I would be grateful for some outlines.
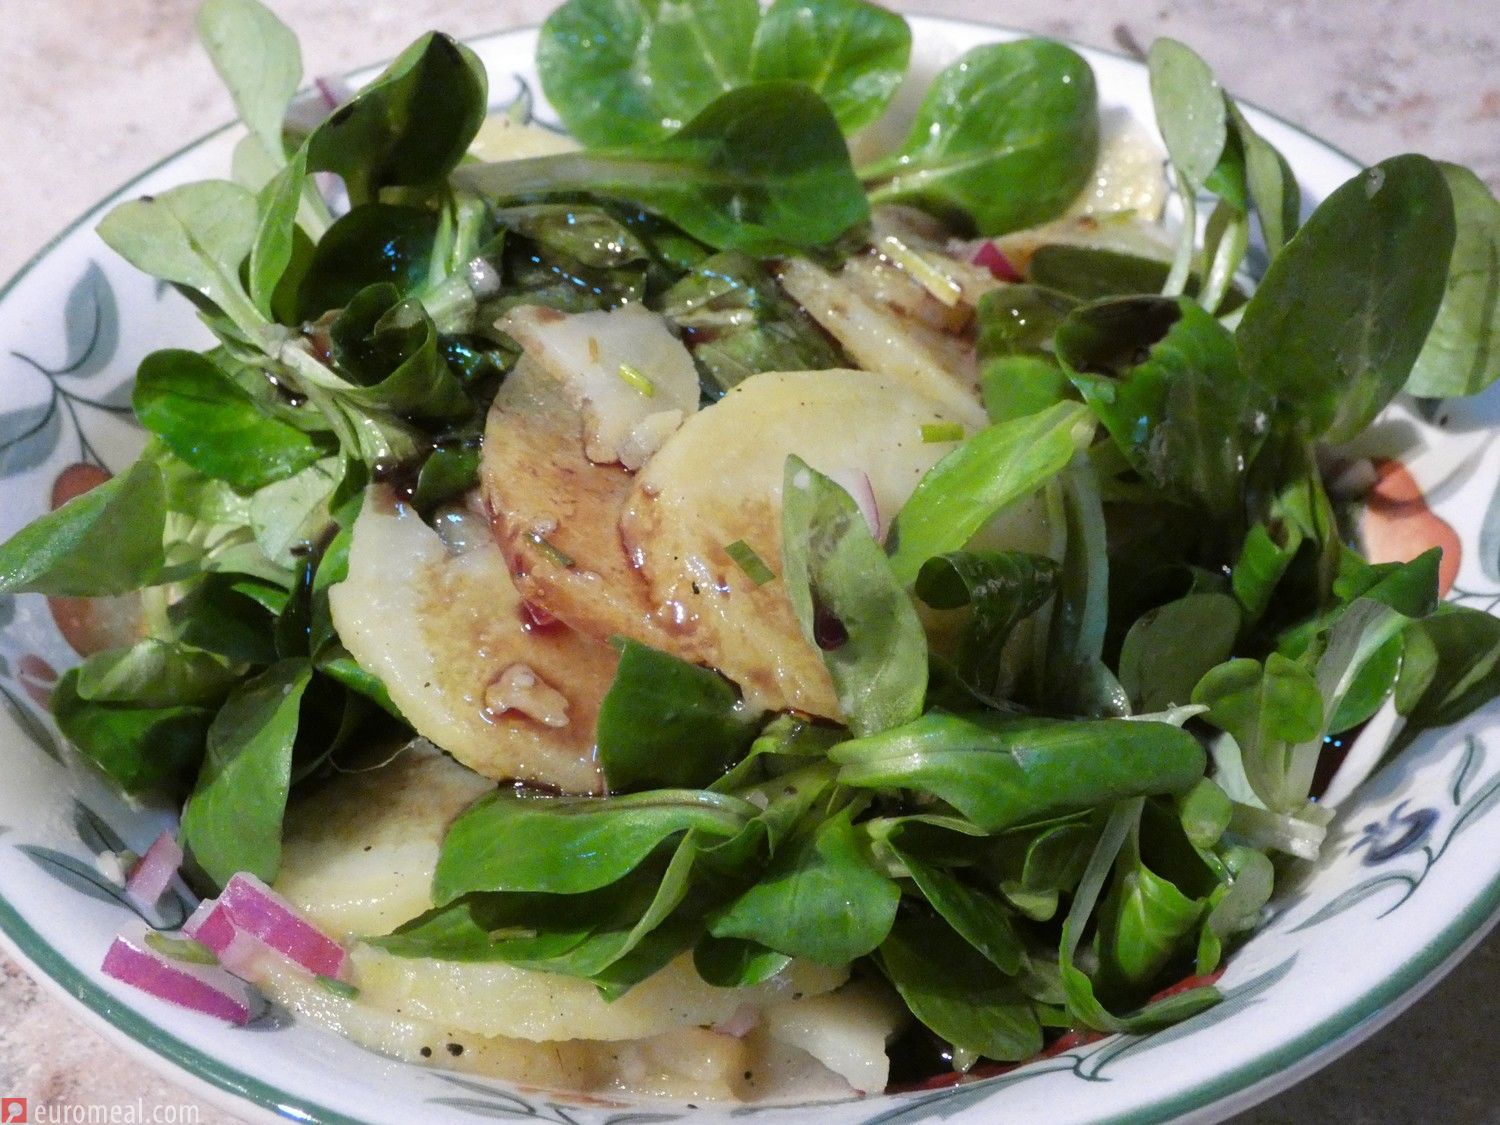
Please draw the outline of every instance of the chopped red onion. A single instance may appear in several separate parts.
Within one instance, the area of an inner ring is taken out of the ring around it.
[[[845,490],[857,504],[873,537],[879,542],[883,542],[886,530],[882,523],[878,503],[868,474],[856,468],[841,468],[828,472],[827,476]]]
[[[712,1027],[715,1032],[731,1036],[737,1039],[742,1039],[759,1026],[761,1019],[761,1011],[752,1004],[746,1003],[740,1005],[731,1016]]]
[[[117,935],[102,963],[103,974],[167,1002],[238,1025],[246,1024],[259,1006],[249,986],[219,967],[174,958],[151,949],[145,941],[146,927],[139,921]]]
[[[335,218],[340,217],[350,210],[351,203],[346,186],[341,176],[331,172],[316,172],[313,177],[317,189],[329,211]]]
[[[139,904],[147,908],[153,907],[165,892],[182,864],[184,857],[184,852],[170,832],[163,832],[150,846],[139,862],[133,867],[126,881],[126,890]]]
[[[252,979],[256,976],[255,965],[258,959],[268,954],[267,946],[251,935],[237,928],[224,907],[216,900],[204,900],[183,925],[181,932],[213,951],[225,968],[242,978]]]
[[[522,599],[521,606],[522,625],[529,631],[536,630],[549,630],[560,624],[558,619],[531,601]]]
[[[347,966],[347,952],[341,945],[320,931],[302,916],[284,899],[251,874],[242,872],[231,877],[218,900],[234,929],[251,936],[313,974],[341,979]],[[213,948],[213,944],[194,933],[194,937]]]
[[[330,113],[353,99],[355,91],[348,81],[340,76],[318,76],[313,79],[314,86]]]
[[[294,133],[310,133],[320,125],[336,110],[353,98],[354,90],[343,78],[322,76],[314,78],[311,87],[296,96],[287,109],[285,121]]]
[[[979,247],[971,259],[974,264],[988,269],[996,279],[1013,283],[1020,283],[1025,279],[1009,259],[993,241],[986,240]]]

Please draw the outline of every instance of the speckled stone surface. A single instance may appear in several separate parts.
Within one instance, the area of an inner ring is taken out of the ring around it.
[[[1129,52],[1165,33],[1195,45],[1233,92],[1314,132],[1366,162],[1411,149],[1467,164],[1500,189],[1500,20],[1492,0],[1116,0],[903,0],[906,11],[987,20]],[[192,36],[193,0],[0,0],[0,279],[11,275],[58,230],[110,188],[232,115]],[[1240,1125],[1311,1121],[1371,1125],[1417,1122],[1500,1125],[1494,1073],[1500,1061],[1492,1027],[1500,1010],[1500,936],[1498,932],[1414,1008],[1353,1053],[1238,1119]],[[29,1096],[35,1104],[199,1107],[199,1121],[218,1125],[238,1119],[197,1100],[99,1036],[15,966],[0,956],[0,1096]],[[308,73],[330,73],[388,57],[429,26],[468,36],[538,22],[550,0],[272,0],[280,13],[302,34]]]

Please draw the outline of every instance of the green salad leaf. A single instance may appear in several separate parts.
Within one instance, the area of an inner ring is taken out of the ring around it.
[[[1229,135],[1223,92],[1208,65],[1191,49],[1171,38],[1160,38],[1153,43],[1148,54],[1149,81],[1158,124],[1174,167],[1190,189],[1195,191],[1204,187],[1219,164]]]
[[[595,890],[618,881],[645,860],[662,842],[691,829],[710,837],[731,837],[760,811],[737,798],[695,790],[659,790],[608,799],[524,796],[499,791],[470,808],[450,827],[434,878],[433,896],[441,907],[472,891],[516,891],[570,894]]]
[[[1409,394],[1425,397],[1452,397],[1476,394],[1500,377],[1500,202],[1472,171],[1449,163],[1438,164],[1453,198],[1457,228],[1444,298],[1435,321],[1405,387]]]
[[[972,436],[928,471],[896,517],[892,530],[891,568],[903,582],[913,582],[928,559],[964,548],[984,524],[1004,507],[1033,493],[1067,466],[1078,446],[1076,432],[1089,416],[1085,405],[1064,401],[1037,413],[995,424]]]
[[[825,246],[868,217],[868,205],[850,164],[846,145],[826,104],[801,83],[765,82],[740,87],[718,97],[678,130],[660,139],[637,145],[459,168],[452,178],[456,185],[502,203],[542,193],[584,192],[646,207],[717,249],[738,249],[760,257]]]
[[[970,224],[982,234],[994,235],[1041,223],[1057,216],[1078,196],[1094,167],[1098,149],[1099,123],[1095,81],[1089,65],[1072,49],[1050,40],[1031,39],[974,48],[934,78],[902,149],[860,170],[876,203],[908,203]]]
[[[716,97],[749,81],[749,59],[760,12],[755,0],[726,0],[720,4],[687,0],[569,0],[549,14],[538,41],[537,62],[544,92],[572,135],[593,148],[658,141],[696,115]]]
[[[295,34],[264,6],[254,0],[206,0],[198,10],[196,19],[200,40],[233,99],[240,118],[263,146],[266,154],[279,162],[284,156],[283,120],[302,79],[301,49]]]
[[[1424,156],[1393,157],[1359,174],[1328,197],[1273,262],[1246,309],[1235,335],[1240,361],[1248,377],[1272,394],[1308,435],[1344,441],[1365,428],[1407,381],[1440,308],[1455,239],[1453,199],[1441,170]]]
[[[224,666],[210,664],[210,675],[174,668],[174,679],[187,688],[185,700],[173,699],[171,693],[153,685],[150,701],[131,693],[93,687],[86,698],[80,686],[92,662],[104,658],[116,662],[124,655],[116,650],[109,650],[64,673],[54,685],[50,702],[53,717],[64,736],[128,793],[142,795],[166,793],[178,797],[190,790],[201,759],[206,735],[227,688],[216,697],[206,687],[221,676]],[[182,664],[199,664],[200,654],[185,653]],[[164,654],[163,665],[175,663],[176,653]]]
[[[143,455],[123,474],[101,484],[34,521],[0,547],[0,593],[26,591],[54,595],[91,597],[122,593],[153,585],[161,579],[166,562],[163,545],[166,516],[166,497],[160,468],[149,455]]]
[[[1000,714],[953,715],[931,712],[913,722],[885,732],[841,743],[829,750],[829,758],[840,765],[839,783],[860,788],[898,788],[920,792],[947,802],[984,831],[993,831],[1137,795],[1185,791],[1204,773],[1205,755],[1193,736],[1166,723],[1128,720],[1075,721],[1019,718]]]
[[[132,398],[137,417],[176,456],[211,479],[223,480],[240,491],[250,492],[303,470],[326,452],[308,433],[265,411],[232,375],[200,353],[174,349],[151,353],[138,369]]]
[[[896,853],[922,896],[950,927],[996,968],[1009,977],[1017,974],[1025,957],[1025,947],[1013,924],[1011,915],[999,898],[969,885],[943,868],[925,863],[897,847]]]
[[[1057,587],[1058,563],[1046,557],[1015,552],[965,551],[936,556],[922,565],[913,590],[926,605],[941,610],[970,607],[970,614],[954,657],[955,668],[962,679],[983,693],[994,687],[1001,670],[1002,653],[1016,626],[1050,601]]]
[[[600,762],[611,793],[635,789],[707,786],[743,755],[756,734],[753,723],[741,707],[733,687],[716,672],[693,665],[634,641],[620,640],[620,662],[614,679],[601,705],[597,725]]]
[[[333,172],[341,176],[355,205],[375,200],[378,190],[388,187],[422,187],[436,184],[463,159],[486,114],[488,89],[484,67],[470,49],[447,36],[432,32],[413,43],[352,100],[338,109],[306,140],[308,170]]]
[[[761,264],[739,251],[727,251],[699,261],[661,296],[661,313],[681,330],[699,368],[706,392],[717,397],[753,374],[768,371],[819,370],[845,366],[838,349],[799,306],[788,297]]]
[[[225,181],[208,180],[172,188],[157,195],[121,204],[106,215],[97,228],[100,236],[113,250],[145,273],[180,286],[216,306],[248,339],[258,339],[264,320],[242,285],[239,269],[256,244],[259,213],[254,195],[239,185]]]
[[[1016,1061],[1034,1056],[1042,1048],[1042,1030],[1032,1005],[1011,976],[1000,971],[937,916],[915,912],[900,918],[879,951],[878,963],[915,1017],[946,1041],[984,1057],[1005,1061]]]
[[[1240,372],[1233,335],[1191,298],[1131,297],[1093,303],[1074,310],[1056,331],[1056,351],[1081,395],[1114,439],[1132,468],[1167,497],[1199,505],[1218,521],[1231,517],[1242,504],[1244,474],[1263,442],[1268,403],[1264,394]]]
[[[855,502],[841,487],[793,455],[786,461],[783,491],[783,580],[804,637],[819,649],[852,730],[868,735],[913,720],[921,711],[926,685],[926,638],[910,598],[897,581]]]
[[[891,929],[900,895],[898,885],[875,868],[860,842],[851,820],[852,809],[845,808],[781,850],[760,881],[709,918],[709,932],[716,938],[738,938],[784,954],[834,966],[843,966],[878,947]]]
[[[1193,593],[1148,611],[1132,625],[1122,644],[1118,664],[1119,681],[1140,711],[1155,712],[1191,701],[1195,688],[1206,673],[1230,657],[1241,629],[1242,615],[1238,604],[1232,596],[1218,592]]]
[[[911,30],[901,15],[862,0],[773,0],[757,28],[752,48],[751,73],[756,81],[790,80],[806,83],[825,99],[844,133],[851,134],[878,118],[899,87],[906,72],[911,48]]]
[[[910,30],[901,16],[860,0],[775,0],[763,14],[754,0],[568,0],[549,15],[539,38],[537,60],[543,88],[571,134],[592,148],[658,141],[700,112],[719,96],[754,82],[799,82],[821,95],[846,134],[876,119],[893,95],[905,72],[910,50]]]
[[[273,665],[266,672],[233,690],[208,729],[202,771],[182,813],[181,839],[192,860],[220,887],[238,872],[247,871],[266,881],[274,880],[280,865],[283,815],[291,782],[292,756],[302,698],[311,680],[312,669],[305,659],[288,659]]]

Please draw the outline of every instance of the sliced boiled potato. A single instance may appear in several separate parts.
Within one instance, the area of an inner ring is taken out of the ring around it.
[[[619,524],[626,546],[648,584],[653,603],[675,607],[682,628],[700,640],[699,657],[740,685],[750,703],[774,710],[792,709],[836,719],[841,714],[820,653],[805,640],[780,582],[757,585],[725,552],[730,545],[743,541],[777,573],[781,568],[781,496],[785,459],[792,453],[837,479],[853,472],[866,474],[882,519],[895,514],[921,478],[955,444],[923,442],[922,425],[937,422],[969,422],[969,415],[922,395],[898,377],[857,370],[758,373],[733,388],[720,403],[689,420],[638,473]]]
[[[1148,128],[1122,107],[1116,107],[1102,112],[1099,158],[1093,177],[1069,210],[1068,215],[1113,215],[1129,212],[1150,223],[1159,220],[1167,199],[1166,154],[1158,140]]]
[[[904,1005],[888,986],[874,980],[852,982],[832,992],[785,1001],[766,1008],[762,1016],[762,1029],[770,1038],[802,1049],[847,1081],[853,1090],[866,1094],[883,1092],[889,1078],[889,1058],[885,1050],[888,1041],[908,1018]]]
[[[994,239],[995,244],[1016,269],[1025,274],[1036,251],[1044,246],[1057,244],[1109,251],[1166,262],[1171,260],[1173,249],[1159,224],[1144,221],[1132,213],[1113,215],[1082,214],[1063,218],[1047,224]]]
[[[347,580],[330,589],[330,609],[341,640],[357,660],[379,677],[409,724],[464,764],[490,778],[532,781],[582,793],[602,791],[602,781],[593,736],[599,705],[612,680],[616,659],[614,651],[565,628],[534,628],[499,549],[488,536],[477,537],[463,553],[453,554],[412,509],[396,502],[388,488],[371,488],[354,527]]]
[[[908,314],[952,335],[970,327],[974,308],[984,295],[1001,284],[989,268],[972,262],[972,250],[966,250],[939,221],[912,208],[898,205],[883,205],[872,212],[872,248],[864,257],[881,263],[905,277],[906,297],[893,293],[888,303],[906,308]],[[907,251],[916,251],[915,259]]]
[[[469,805],[494,788],[494,783],[457,763],[420,738],[384,766],[336,776],[289,804],[285,825],[282,866],[274,887],[322,930],[340,939],[384,934],[432,907],[430,888],[443,837],[452,821]]]
[[[975,429],[988,422],[977,393],[977,374],[970,349],[946,337],[918,319],[900,313],[883,301],[869,274],[875,267],[855,259],[836,275],[806,259],[785,260],[777,274],[784,289],[841,344],[846,354],[862,368],[905,382],[914,392],[941,404],[951,417]],[[884,275],[890,285],[899,284],[909,292],[910,280]]]
[[[847,978],[847,971],[796,960],[768,981],[750,988],[726,989],[706,984],[697,974],[690,955],[682,956],[614,1001],[605,1001],[592,983],[584,979],[523,968],[499,962],[463,962],[400,957],[369,946],[357,946],[353,953],[354,978],[363,999],[372,1006],[430,1020],[469,1032],[544,1041],[576,1039],[623,1040],[641,1038],[684,1026],[711,1026],[727,1020],[745,1003],[758,1008],[795,995],[812,996],[833,990]]]
[[[470,154],[481,161],[491,163],[572,152],[580,147],[574,139],[564,133],[517,121],[502,112],[486,117],[469,147]]]
[[[502,319],[499,326],[520,344],[528,358],[560,383],[571,405],[582,414],[584,450],[589,460],[601,464],[617,462],[635,470],[685,418],[696,411],[700,393],[696,367],[686,347],[668,329],[662,316],[633,303],[610,311],[593,311],[570,314],[539,306],[519,306]]]
[[[489,412],[483,443],[481,485],[498,541],[523,597],[584,635],[603,641],[615,635],[626,636],[691,659],[671,620],[659,618],[646,586],[634,569],[621,543],[618,520],[634,478],[621,466],[593,464],[583,453],[580,412],[568,401],[561,384],[524,358],[503,384]]]
[[[967,386],[977,383],[971,336],[967,331],[973,321],[973,307],[959,281],[959,264],[931,250],[917,248],[891,235],[873,250],[847,259],[838,276],[864,298],[894,315],[951,376]],[[988,289],[997,285],[992,277]]]
[[[362,992],[356,999],[334,993],[283,961],[267,964],[257,983],[277,1002],[363,1046],[408,1063],[457,1071],[544,1089],[591,1095],[670,1099],[677,1102],[743,1102],[792,1098],[837,1097],[848,1093],[844,1081],[805,1051],[763,1034],[739,1038],[697,1026],[682,1026],[634,1040],[579,1039],[538,1041],[473,1033],[403,1011],[374,1006]]]

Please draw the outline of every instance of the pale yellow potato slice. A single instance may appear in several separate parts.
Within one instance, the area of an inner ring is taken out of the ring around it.
[[[479,160],[492,163],[577,151],[580,147],[574,139],[563,133],[516,121],[503,113],[496,113],[486,118],[469,147],[469,153]]]
[[[461,1072],[549,1090],[637,1099],[659,1098],[694,1104],[847,1097],[849,1085],[806,1051],[758,1031],[741,1038],[696,1026],[676,1027],[633,1040],[578,1039],[535,1041],[505,1036],[482,1035],[402,1011],[377,1006],[362,992],[356,999],[337,995],[284,961],[266,964],[258,983],[277,1002],[359,1044],[403,1062]]]
[[[362,1008],[400,1015],[469,1036],[506,1037],[538,1041],[642,1039],[674,1029],[722,1024],[747,1005],[754,1009],[813,997],[840,987],[848,972],[798,960],[760,986],[738,989],[716,988],[699,979],[689,956],[683,956],[617,1000],[607,1003],[589,981],[503,964],[398,957],[367,945],[353,946],[352,969]],[[431,908],[430,888],[443,837],[455,816],[494,786],[420,741],[383,768],[336,777],[294,803],[289,811],[283,866],[275,888],[319,927],[345,940],[383,933]],[[257,968],[271,976],[280,959],[268,956]]]
[[[970,346],[909,315],[901,314],[882,298],[890,296],[875,287],[877,279],[910,294],[911,279],[889,274],[870,276],[883,267],[864,258],[854,259],[835,275],[807,260],[794,258],[783,262],[777,275],[784,289],[841,344],[846,354],[861,368],[886,375],[904,383],[915,392],[942,405],[950,417],[976,429],[988,422],[977,393],[977,374]]]
[[[889,1058],[885,1050],[888,1041],[909,1017],[903,1004],[889,986],[875,979],[852,982],[832,992],[785,1001],[764,1009],[761,1028],[769,1038],[802,1049],[845,1080],[854,1091],[866,1094],[883,1092],[889,1078]]]
[[[970,338],[974,308],[986,293],[1002,284],[987,267],[973,263],[971,250],[960,249],[956,255],[952,247],[962,247],[942,224],[921,212],[901,205],[885,205],[872,212],[871,249],[865,254],[905,278],[906,296],[893,295],[890,303],[903,305],[907,314],[951,334],[967,333]],[[915,259],[907,251],[916,251]]]
[[[675,607],[680,626],[698,638],[700,658],[738,684],[752,705],[837,718],[842,716],[821,655],[804,638],[779,580],[757,585],[725,552],[729,546],[742,540],[779,575],[781,568],[781,496],[785,458],[795,453],[818,470],[840,478],[857,471],[867,474],[882,520],[892,518],[930,466],[955,447],[953,442],[926,443],[921,436],[924,423],[969,421],[969,415],[923,395],[898,377],[859,370],[759,373],[736,386],[720,403],[689,420],[636,475],[619,524],[626,547],[649,586],[651,603]]]
[[[454,555],[412,509],[395,501],[390,490],[377,485],[370,490],[354,528],[347,580],[330,589],[330,608],[341,640],[358,662],[378,676],[411,726],[474,771],[496,779],[518,779],[582,793],[603,791],[595,750],[595,719],[617,663],[613,650],[563,627],[534,628],[498,547],[486,536]]]
[[[618,521],[634,477],[619,465],[595,465],[583,453],[580,413],[568,401],[560,384],[524,358],[503,384],[488,414],[481,467],[481,486],[499,544],[523,597],[586,636],[602,641],[624,635],[692,660],[693,646],[669,617],[659,617],[647,587],[631,564],[622,545]]]
[[[1066,214],[1103,216],[1131,212],[1152,223],[1160,219],[1168,194],[1166,153],[1152,131],[1121,107],[1113,107],[1102,112],[1099,156],[1094,175]]]
[[[922,250],[898,240],[846,260],[838,276],[866,300],[892,314],[954,380],[971,389],[978,385],[971,328],[974,316],[972,303],[966,300],[955,261],[951,270],[945,268],[947,260],[932,250]]]
[[[357,946],[353,954],[354,978],[368,1004],[477,1033],[547,1041],[586,1038],[605,1040],[637,1039],[683,1026],[711,1026],[726,1021],[747,1003],[757,1008],[797,995],[812,996],[833,990],[847,979],[847,971],[796,960],[768,981],[749,988],[726,989],[709,985],[700,978],[686,953],[612,1002],[604,1000],[592,983],[584,979],[517,967],[500,962],[463,962],[400,957],[369,946]]]
[[[1042,226],[1012,233],[993,240],[1012,265],[1023,274],[1028,270],[1033,256],[1043,246],[1058,244],[1108,251],[1169,262],[1174,252],[1170,242],[1159,224],[1144,221],[1133,213],[1111,215],[1080,214],[1062,218]]]
[[[494,788],[494,783],[455,762],[423,739],[417,739],[385,766],[336,776],[294,800],[287,809],[282,866],[274,887],[319,927],[339,940],[386,933],[432,908],[430,888],[442,841],[449,825],[466,807]]]
[[[570,403],[582,415],[584,450],[589,460],[601,464],[618,462],[631,469],[638,468],[672,431],[697,410],[700,394],[697,371],[688,349],[670,332],[661,316],[633,303],[610,311],[593,311],[570,314],[539,306],[517,306],[498,325],[521,345],[527,358],[561,384]]]

